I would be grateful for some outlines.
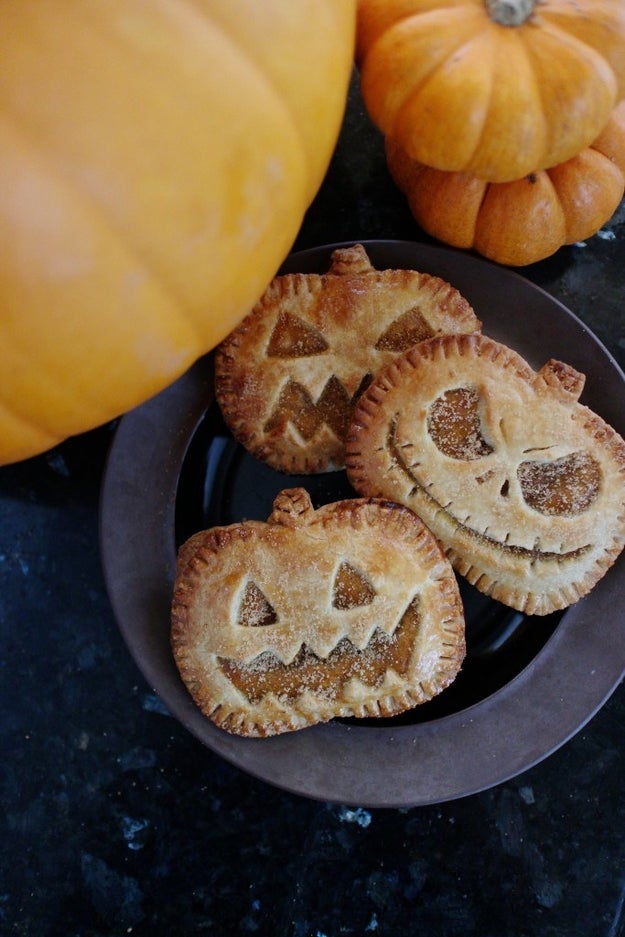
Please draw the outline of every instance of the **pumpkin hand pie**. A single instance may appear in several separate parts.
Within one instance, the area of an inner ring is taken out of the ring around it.
[[[458,291],[440,278],[412,270],[375,270],[362,244],[333,251],[329,271],[324,274],[292,274],[275,277],[254,309],[215,351],[215,396],[232,435],[253,455],[279,471],[307,474],[344,468],[344,439],[355,402],[379,369],[415,343],[442,333],[479,331],[481,325],[468,301]]]
[[[314,510],[306,490],[297,488],[280,492],[267,522],[249,521],[199,532],[191,537],[179,550],[172,608],[171,642],[177,667],[193,699],[203,713],[221,728],[240,736],[263,737],[291,731],[339,717],[391,716],[425,702],[448,686],[457,675],[465,654],[464,620],[457,582],[450,564],[432,534],[413,512],[402,506],[374,499],[353,499],[333,503]]]
[[[579,401],[585,377],[566,364],[551,359],[536,373],[516,352],[482,335],[436,337],[417,345],[380,373],[357,405],[347,441],[347,475],[360,495],[390,498],[413,509],[438,537],[457,572],[482,591],[503,603],[530,614],[545,614],[568,606],[587,594],[613,563],[625,545],[625,442],[611,427]]]

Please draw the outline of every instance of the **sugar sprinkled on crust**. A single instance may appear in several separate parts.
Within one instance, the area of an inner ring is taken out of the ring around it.
[[[448,560],[433,536],[409,509],[378,499],[350,499],[313,510],[308,494],[302,488],[280,492],[268,523],[250,522],[200,533],[180,549],[172,610],[172,648],[182,677],[199,708],[217,724],[233,733],[251,736],[272,735],[341,716],[392,715],[427,700],[454,681],[465,654],[464,621],[457,583]],[[253,576],[255,592],[247,605],[240,600]],[[266,616],[262,601],[272,605],[272,614]]]
[[[253,310],[215,351],[215,396],[233,437],[260,460],[283,472],[310,474],[343,468],[345,436],[354,404],[379,369],[410,346],[426,338],[447,332],[477,332],[481,325],[468,301],[452,286],[438,277],[412,270],[375,270],[362,244],[334,250],[327,274],[291,274],[275,277]]]
[[[383,370],[363,395],[355,409],[346,444],[347,474],[356,491],[363,496],[387,497],[410,507],[423,519],[443,545],[456,571],[491,597],[529,614],[545,614],[568,606],[590,591],[613,563],[625,545],[625,441],[599,417],[577,401],[585,379],[570,366],[551,360],[536,373],[515,351],[483,335],[442,336],[420,343]]]

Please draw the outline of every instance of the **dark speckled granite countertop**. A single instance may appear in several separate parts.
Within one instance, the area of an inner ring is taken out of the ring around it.
[[[113,424],[71,440],[47,454],[0,470],[1,792],[0,936],[91,937],[249,934],[258,937],[340,937],[346,935],[457,937],[621,937],[625,931],[625,695],[621,686],[579,734],[539,765],[498,787],[444,805],[403,809],[366,809],[306,800],[252,779],[205,749],[170,716],[139,673],[120,636],[105,591],[98,550],[98,497]],[[336,153],[322,189],[306,217],[295,247],[373,238],[425,240],[386,173],[381,140],[368,121],[354,85]],[[567,305],[596,333],[621,365],[625,363],[625,217],[623,206],[600,234],[521,272]]]

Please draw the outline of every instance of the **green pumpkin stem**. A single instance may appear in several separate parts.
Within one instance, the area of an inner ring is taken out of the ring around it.
[[[497,23],[506,26],[518,26],[527,21],[532,13],[537,0],[484,0],[489,15],[492,20]]]

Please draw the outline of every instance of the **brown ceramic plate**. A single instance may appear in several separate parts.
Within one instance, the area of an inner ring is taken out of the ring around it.
[[[264,740],[243,740],[218,729],[197,710],[178,675],[169,647],[169,610],[177,545],[196,529],[253,517],[266,520],[276,491],[301,483],[308,488],[315,505],[351,495],[343,472],[313,477],[283,476],[258,463],[230,439],[213,401],[212,360],[209,354],[174,385],[121,419],[110,451],[101,500],[101,550],[108,591],[123,637],[146,679],[178,720],[206,746],[244,771],[284,789],[313,798],[356,806],[385,807],[413,806],[446,801],[480,791],[512,777],[548,756],[588,722],[617,686],[625,672],[625,633],[621,612],[625,583],[623,556],[589,595],[565,612],[542,618],[526,617],[482,596],[461,582],[466,614],[468,653],[462,673],[450,688],[427,704],[393,720],[343,720]],[[364,243],[376,267],[410,267],[442,276],[466,295],[483,322],[484,333],[515,348],[536,369],[552,356],[569,363],[588,376],[582,400],[625,436],[625,377],[607,351],[580,321],[560,303],[516,273],[459,252],[410,242],[377,241]],[[335,244],[291,255],[281,272],[324,272]]]

